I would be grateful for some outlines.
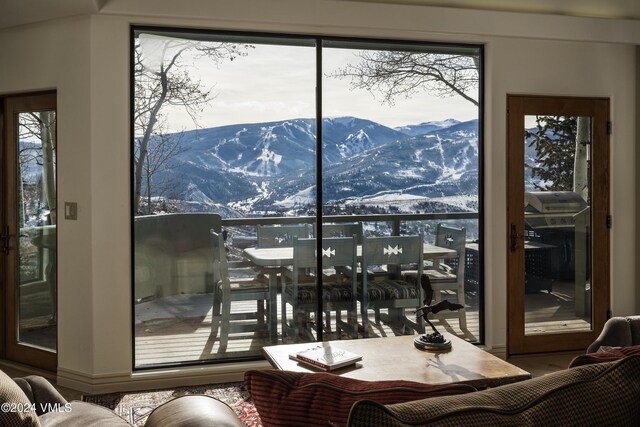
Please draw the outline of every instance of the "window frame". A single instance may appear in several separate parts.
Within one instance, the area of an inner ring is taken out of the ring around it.
[[[311,46],[315,43],[316,55],[316,92],[315,117],[316,123],[322,124],[323,119],[322,100],[322,48],[349,45],[358,45],[390,49],[394,47],[404,50],[413,47],[423,52],[427,46],[442,50],[447,53],[457,47],[462,50],[476,49],[478,53],[478,126],[478,210],[475,216],[478,223],[478,275],[480,291],[478,297],[479,337],[475,344],[485,344],[484,259],[484,122],[485,98],[485,53],[483,44],[450,42],[359,37],[327,36],[308,34],[294,34],[271,32],[239,31],[142,25],[131,25],[130,30],[130,63],[129,67],[130,85],[130,135],[129,139],[131,145],[130,180],[132,184],[135,165],[134,151],[135,125],[134,120],[135,98],[135,39],[137,34],[181,35],[192,34],[194,39],[201,40],[211,39],[216,41],[227,38],[231,41],[251,42],[257,38],[278,41],[282,44],[292,43]],[[172,366],[187,366],[235,362],[239,361],[260,360],[262,356],[235,358],[201,360],[144,366],[136,366],[135,295],[135,265],[134,246],[135,236],[134,219],[137,213],[133,211],[135,194],[130,186],[131,218],[130,226],[131,246],[131,293],[132,371],[141,371]],[[316,126],[316,224],[323,224],[322,165],[323,141],[322,126]],[[322,340],[322,322],[316,322],[318,341]],[[323,314],[322,299],[318,298],[318,312]],[[321,239],[317,239],[319,252],[323,249]],[[321,290],[322,282],[318,280],[318,290]],[[317,265],[321,268],[321,258]]]

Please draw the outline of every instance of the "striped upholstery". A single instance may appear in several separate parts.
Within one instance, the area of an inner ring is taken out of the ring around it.
[[[606,351],[589,353],[575,357],[570,363],[569,367],[575,367],[590,364],[616,361],[629,356],[636,355],[640,355],[640,344],[635,346],[619,347],[612,348]]]
[[[0,404],[15,404],[16,406],[9,408],[3,408],[0,411],[0,426],[14,426],[27,427],[40,425],[35,409],[30,401],[21,388],[10,378],[4,372],[0,371]]]
[[[328,284],[323,282],[323,302],[351,302],[355,298],[350,287],[334,284]],[[298,288],[297,299],[299,304],[308,304],[316,301],[317,289],[315,284],[310,286],[301,286]],[[287,288],[285,291],[291,300],[293,292],[291,288]]]
[[[455,397],[441,397],[385,406],[371,401],[360,401],[354,405],[349,418],[349,426],[470,426],[636,426],[640,417],[640,356],[631,356],[620,361],[582,366],[557,372],[529,380]]]
[[[367,293],[368,293],[369,302],[394,300],[405,299],[418,299],[420,295],[419,295],[417,287],[409,282],[402,280],[395,280],[386,278],[382,278],[368,283]],[[363,288],[359,287],[359,292],[361,292]]]
[[[350,409],[355,401],[367,399],[383,403],[396,403],[436,396],[467,393],[475,390],[472,386],[459,384],[449,385],[430,385],[422,383],[406,381],[364,381],[343,377],[330,373],[306,373],[272,370],[250,370],[245,373],[245,383],[265,427],[274,426],[342,426],[346,425]]]

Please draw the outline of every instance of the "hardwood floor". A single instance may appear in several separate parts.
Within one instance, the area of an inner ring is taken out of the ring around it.
[[[573,358],[584,353],[584,351],[577,351],[573,352],[549,353],[521,356],[514,356],[507,359],[508,362],[530,373],[534,377],[538,377],[561,370],[566,369]]]

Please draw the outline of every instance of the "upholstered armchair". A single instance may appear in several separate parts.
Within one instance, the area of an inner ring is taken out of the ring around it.
[[[587,353],[597,352],[601,346],[622,347],[640,345],[640,315],[636,316],[620,317],[613,317],[606,322],[602,331],[598,338],[587,348]]]

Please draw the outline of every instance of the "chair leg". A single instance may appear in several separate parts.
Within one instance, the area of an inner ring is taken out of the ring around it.
[[[329,311],[325,311],[325,332],[330,333],[332,332],[331,323],[331,312]],[[337,319],[339,319],[338,314],[337,315],[336,319]],[[337,324],[337,320],[336,321],[336,328],[338,327]]]
[[[357,309],[358,308],[354,307],[352,309],[347,311],[347,322],[350,328],[350,337],[357,339],[358,337],[358,330],[357,313]]]
[[[363,336],[364,338],[368,338],[369,334],[369,323],[367,306],[365,303],[361,303],[361,313],[363,328]]]
[[[227,348],[230,325],[231,309],[231,302],[230,295],[228,291],[223,290],[222,295],[222,318],[220,330],[220,352],[225,352]]]
[[[464,290],[464,284],[458,287],[458,303],[464,307],[458,311],[459,317],[459,325],[462,330],[467,330],[466,313],[465,295]]]
[[[265,313],[265,307],[264,300],[257,300],[256,315],[258,324],[260,325],[264,325],[266,316]]]
[[[285,343],[286,338],[288,334],[287,316],[286,307],[286,301],[284,289],[281,295],[281,331],[282,343]]]
[[[213,338],[217,335],[220,325],[220,321],[221,311],[220,313],[221,305],[221,296],[217,290],[214,290],[213,295],[212,309],[211,328],[211,334]]]

